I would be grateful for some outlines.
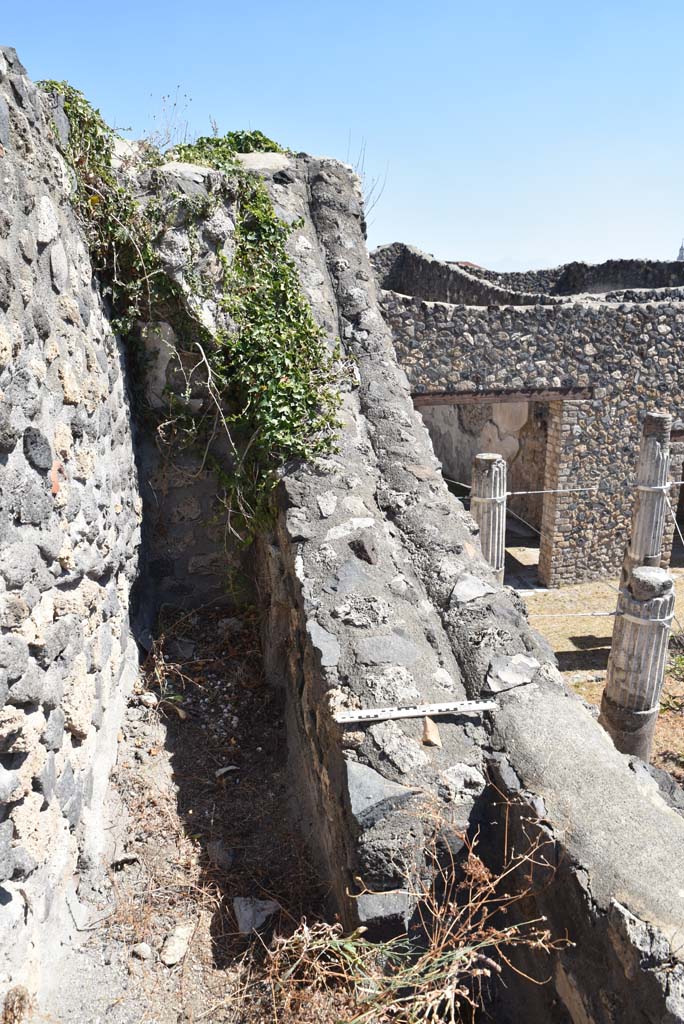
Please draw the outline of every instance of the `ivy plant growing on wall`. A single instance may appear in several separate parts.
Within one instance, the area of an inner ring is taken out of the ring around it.
[[[173,152],[175,158],[225,171],[236,179],[238,192],[234,258],[230,266],[226,266],[222,302],[236,329],[218,334],[218,343],[210,359],[213,369],[226,379],[227,388],[240,407],[240,416],[250,433],[248,473],[275,457],[279,464],[293,458],[309,459],[330,449],[339,401],[337,387],[339,351],[329,353],[324,345],[322,333],[301,290],[296,268],[286,249],[287,237],[299,224],[289,225],[277,217],[263,182],[256,175],[245,173],[234,157],[237,151],[251,151],[255,148],[283,152],[280,147],[257,132],[235,132],[219,138],[202,136],[195,143],[176,146]],[[256,506],[250,513],[258,518],[263,510]]]
[[[220,421],[230,433],[235,456],[230,465],[213,463],[223,487],[232,531],[246,540],[252,539],[270,520],[273,490],[283,465],[292,459],[310,459],[333,449],[342,365],[338,349],[330,353],[299,284],[296,266],[286,250],[289,234],[300,225],[288,225],[277,217],[262,179],[244,169],[235,155],[255,151],[285,152],[259,131],[234,131],[220,137],[200,137],[193,143],[174,146],[165,157],[206,166],[224,172],[236,201],[235,254],[230,264],[224,259],[218,304],[229,316],[231,327],[210,334],[196,321],[184,340],[196,341],[205,360],[209,394],[220,408]],[[169,319],[169,307],[177,306],[178,321],[187,325],[188,309],[176,285],[165,276],[154,242],[164,226],[161,205],[153,201],[139,202],[125,176],[113,170],[115,134],[79,91],[63,81],[40,83],[51,94],[61,96],[71,130],[65,154],[76,178],[74,204],[84,226],[94,266],[111,297],[118,330],[126,335],[136,323],[153,320],[160,306]],[[162,163],[162,155],[150,147],[144,157],[151,165]],[[189,267],[186,276],[200,292],[204,286]],[[195,442],[204,438],[198,421]],[[184,423],[184,437],[194,436]]]

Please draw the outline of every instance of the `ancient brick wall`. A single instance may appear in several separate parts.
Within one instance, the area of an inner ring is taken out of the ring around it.
[[[676,287],[684,285],[684,263],[680,261],[653,261],[634,259],[610,260],[600,264],[593,265],[580,262],[571,263],[562,268],[562,272],[555,281],[552,294],[567,295],[584,292],[601,294],[620,289],[655,289]]]

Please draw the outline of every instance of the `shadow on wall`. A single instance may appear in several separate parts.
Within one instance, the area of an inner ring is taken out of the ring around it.
[[[435,453],[441,462],[445,478],[470,485],[474,455],[484,452],[495,452],[505,457],[508,467],[508,486],[511,491],[541,491],[544,485],[547,439],[548,403],[522,401],[494,403],[484,400],[480,403],[421,405],[420,410],[432,440]],[[514,495],[509,501],[509,508],[538,531],[541,527],[543,494]]]

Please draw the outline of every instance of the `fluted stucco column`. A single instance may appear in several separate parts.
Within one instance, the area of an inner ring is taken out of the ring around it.
[[[617,749],[626,754],[633,754],[645,761],[649,760],[668,654],[668,646],[675,599],[672,579],[666,571],[657,567],[637,566],[632,571],[629,584],[620,589],[606,682],[601,704],[600,722],[610,734]]]
[[[672,416],[665,412],[649,412],[644,419],[637,469],[636,497],[633,510],[630,539],[623,561],[622,576],[623,585],[628,583],[632,569],[637,565],[660,566],[663,536],[667,505],[665,485],[668,481],[670,462],[670,440]]]
[[[471,496],[471,512],[480,529],[480,542],[483,555],[495,572],[499,581],[503,583],[505,551],[506,501],[506,463],[501,455],[494,453],[481,453],[474,457],[472,469]]]

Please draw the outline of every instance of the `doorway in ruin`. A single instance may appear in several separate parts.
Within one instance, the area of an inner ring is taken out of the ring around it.
[[[532,397],[456,395],[413,397],[431,437],[436,455],[441,460],[444,476],[450,488],[468,507],[473,457],[480,452],[496,452],[506,459],[508,470],[508,491],[513,492],[541,492],[544,488],[548,430],[549,402]],[[505,582],[522,589],[538,587],[537,571],[542,527],[543,493],[511,493],[507,505]]]

